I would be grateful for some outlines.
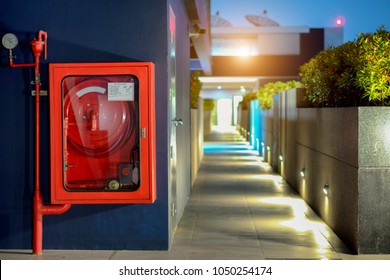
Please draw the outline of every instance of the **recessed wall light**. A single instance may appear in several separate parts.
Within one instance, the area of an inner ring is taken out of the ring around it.
[[[300,172],[300,175],[303,179],[305,176],[305,168],[302,168]]]
[[[323,187],[323,193],[326,195],[324,196],[329,196],[329,185],[327,184],[326,183]]]

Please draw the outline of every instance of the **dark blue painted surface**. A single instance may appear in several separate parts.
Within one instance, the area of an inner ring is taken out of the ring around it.
[[[18,34],[20,45],[15,52],[17,56],[16,63],[33,62],[28,43],[31,38],[35,37],[38,30],[45,30],[48,34],[48,60],[42,62],[42,89],[47,89],[47,66],[49,62],[85,62],[150,61],[155,63],[156,80],[157,172],[157,201],[151,205],[75,205],[65,214],[58,216],[44,216],[44,249],[54,248],[63,249],[167,249],[169,243],[168,239],[167,132],[167,2],[159,0],[140,1],[136,0],[90,0],[76,1],[72,0],[10,1],[1,1],[0,13],[0,35],[10,32]],[[1,49],[0,86],[0,111],[2,136],[0,138],[0,248],[31,248],[31,221],[34,153],[33,148],[34,130],[34,100],[30,95],[33,69],[12,69],[6,66],[8,53],[5,49]],[[45,202],[49,202],[49,147],[48,102],[47,98],[42,98],[42,173],[41,187]]]

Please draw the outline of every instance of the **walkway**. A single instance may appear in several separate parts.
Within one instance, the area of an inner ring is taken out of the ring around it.
[[[286,183],[278,176],[270,171],[268,167],[234,131],[228,133],[215,133],[209,136],[205,144],[205,155],[191,195],[178,228],[170,251],[56,251],[46,250],[43,256],[35,256],[28,254],[0,252],[0,259],[133,259],[234,259],[242,260],[251,259],[390,259],[390,255],[352,255],[342,242]]]
[[[189,202],[176,234],[173,246],[171,251],[182,251],[184,257],[188,259],[340,259],[352,257],[344,244],[278,175],[272,173],[269,167],[241,138],[236,132],[228,133],[215,133],[206,139],[205,148],[205,155]]]

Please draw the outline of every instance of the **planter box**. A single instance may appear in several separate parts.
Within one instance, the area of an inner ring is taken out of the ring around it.
[[[203,106],[199,109],[191,109],[191,187],[194,183],[203,157],[203,144],[204,140],[203,127]]]
[[[203,129],[204,135],[208,135],[211,134],[212,130],[212,121],[211,117],[212,115],[212,111],[206,110],[204,110],[203,113]]]
[[[275,168],[275,163],[272,164],[275,170],[279,170],[287,182],[298,191],[303,198],[346,244],[358,254],[390,254],[390,107],[311,108],[296,108],[299,101],[295,89],[278,95],[277,107],[265,114],[263,121],[263,132],[268,131],[267,143],[277,143],[277,150],[272,152],[274,162],[276,153],[284,156],[284,168]],[[325,185],[329,185],[329,193],[327,197],[322,190]],[[301,178],[300,173],[303,168],[305,172],[305,177]]]

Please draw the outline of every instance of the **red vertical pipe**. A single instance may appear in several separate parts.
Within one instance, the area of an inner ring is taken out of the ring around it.
[[[40,189],[40,53],[35,46],[32,41],[32,46],[34,55],[35,63],[35,117],[35,184],[33,202],[33,254],[42,254],[43,225],[43,216],[40,210],[40,206],[43,204]]]
[[[45,58],[46,60],[47,41],[46,43],[47,33],[39,30],[37,39],[33,39],[30,44],[34,55],[34,63],[26,64],[14,64],[11,56],[9,60],[9,66],[14,68],[19,67],[34,67],[35,81],[34,79],[35,87],[35,160],[35,178],[33,202],[33,247],[32,245],[33,254],[42,254],[43,220],[43,215],[48,215],[63,214],[70,208],[71,204],[55,205],[44,205],[40,190],[40,80],[40,56],[43,51],[45,52]]]
[[[32,248],[33,254],[42,254],[43,226],[43,216],[46,215],[61,214],[65,212],[70,208],[71,204],[57,205],[44,205],[40,190],[40,81],[41,83],[40,74],[40,56],[45,47],[45,59],[46,57],[46,52],[47,44],[46,46],[47,33],[43,31],[39,31],[37,40],[35,39],[31,40],[31,45],[34,56],[34,67],[35,81],[34,79],[35,87],[35,163],[35,183],[33,201],[33,244]]]

